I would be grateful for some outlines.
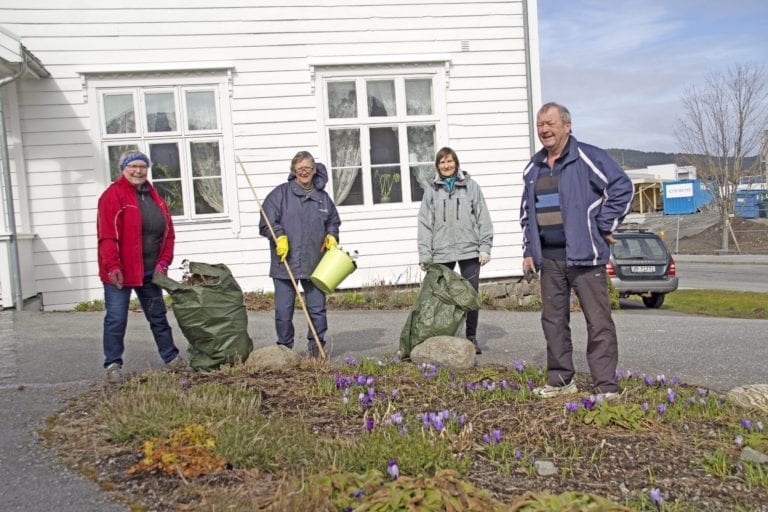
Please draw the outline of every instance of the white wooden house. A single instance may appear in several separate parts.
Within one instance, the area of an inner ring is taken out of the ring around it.
[[[299,150],[307,150],[330,168],[329,191],[340,209],[342,247],[359,252],[359,268],[341,286],[349,288],[381,283],[412,283],[420,281],[416,247],[416,221],[423,177],[432,174],[435,151],[446,144],[457,150],[462,166],[482,187],[492,213],[495,235],[492,259],[480,277],[499,278],[521,273],[521,238],[518,218],[522,169],[536,145],[532,114],[540,103],[536,1],[454,0],[245,0],[229,1],[191,0],[24,0],[0,0],[0,77],[8,160],[2,164],[12,182],[11,194],[3,193],[0,227],[0,283],[3,307],[13,307],[15,296],[38,296],[45,310],[62,310],[104,296],[96,265],[96,206],[98,197],[117,173],[116,158],[125,147],[139,147],[153,159],[151,179],[172,206],[177,235],[175,267],[184,259],[229,265],[244,290],[270,290],[268,241],[258,234],[259,207],[235,159],[241,159],[261,199],[287,177],[290,159]],[[389,198],[382,197],[379,175],[399,175]],[[15,231],[9,223],[9,198],[13,205]],[[180,278],[180,270],[172,268],[171,277]]]

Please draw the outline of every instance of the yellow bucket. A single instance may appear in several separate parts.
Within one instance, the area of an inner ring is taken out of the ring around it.
[[[342,281],[356,269],[356,263],[352,257],[347,253],[337,248],[327,250],[310,277],[312,283],[326,294],[331,294]]]

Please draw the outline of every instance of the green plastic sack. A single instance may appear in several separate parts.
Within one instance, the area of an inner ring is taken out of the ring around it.
[[[155,274],[153,282],[167,291],[173,300],[172,310],[179,326],[189,343],[190,366],[195,370],[210,371],[217,369],[223,364],[232,364],[239,360],[245,361],[253,348],[253,343],[247,332],[247,324],[248,320],[242,291],[226,265],[189,262],[189,271],[192,276],[190,283],[180,283],[161,274]]]
[[[463,324],[466,316],[466,312],[480,309],[480,301],[479,296],[470,283],[455,272],[444,265],[438,264],[429,264],[419,294],[402,330],[400,338],[400,351],[402,359],[409,359],[411,351],[415,346],[430,337],[443,335],[455,336]]]

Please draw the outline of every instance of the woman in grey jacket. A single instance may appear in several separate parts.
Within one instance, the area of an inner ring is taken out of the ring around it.
[[[493,229],[491,219],[480,187],[467,173],[460,169],[459,160],[454,150],[449,147],[443,147],[438,152],[435,159],[437,174],[430,187],[425,190],[418,218],[418,243],[419,261],[423,271],[428,263],[440,263],[453,270],[458,262],[462,278],[467,279],[478,291],[480,267],[489,262],[493,239]],[[465,336],[475,345],[476,353],[481,353],[476,337],[479,311],[470,311],[467,315]]]

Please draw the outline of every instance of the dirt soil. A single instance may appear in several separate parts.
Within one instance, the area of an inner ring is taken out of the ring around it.
[[[738,477],[717,477],[705,470],[702,461],[725,446],[725,456],[732,461],[738,460],[739,446],[723,441],[742,413],[720,415],[716,420],[695,412],[686,412],[679,420],[660,421],[655,414],[643,417],[638,431],[571,420],[563,407],[567,400],[579,401],[586,393],[543,401],[517,391],[495,399],[481,398],[489,382],[515,382],[514,369],[498,366],[453,373],[456,386],[449,387],[434,378],[388,375],[377,377],[376,389],[388,393],[395,388],[402,399],[391,404],[407,418],[421,413],[446,409],[464,415],[471,426],[470,437],[458,435],[452,440],[454,456],[468,458],[472,463],[464,479],[492,493],[492,497],[514,509],[511,505],[528,491],[559,493],[581,491],[622,503],[632,496],[648,497],[649,487],[661,488],[668,507],[679,499],[689,507],[675,510],[720,511],[741,510],[768,511],[768,488],[758,485],[749,487]],[[214,496],[219,493],[246,498],[248,505],[237,506],[232,510],[281,510],[272,506],[285,477],[277,470],[240,470],[230,467],[215,474],[193,478],[142,473],[130,474],[127,469],[141,461],[141,450],[110,441],[95,411],[101,401],[109,400],[115,389],[80,396],[69,409],[57,415],[47,436],[67,464],[88,475],[122,501],[131,504],[133,510],[218,510]],[[251,390],[261,397],[261,414],[272,417],[301,415],[309,430],[322,439],[352,441],[366,435],[364,412],[343,412],[340,407],[340,393],[319,397],[314,390],[318,377],[331,377],[340,369],[313,364],[290,370],[262,372],[255,374],[199,374],[177,377],[186,380],[185,389],[216,382]],[[494,460],[482,435],[498,428],[510,450],[504,461]],[[703,390],[673,384],[681,401],[706,399],[717,405],[722,399]],[[531,470],[531,458],[552,460],[558,469],[557,476],[541,477]],[[626,386],[619,402],[629,406],[649,399],[636,396],[630,386]],[[668,382],[657,384],[658,402],[666,401]],[[576,375],[579,389],[588,389],[588,376]],[[353,376],[356,370],[349,368],[340,374]],[[522,451],[519,459],[510,453],[516,449]]]
[[[626,227],[637,227],[661,234],[673,253],[699,255],[713,255],[722,248],[722,231],[717,214],[713,212],[704,212],[695,214],[671,216],[655,214],[651,215],[629,215],[624,223]],[[729,254],[768,254],[768,218],[748,219],[735,217],[730,220],[732,233],[729,239]]]

